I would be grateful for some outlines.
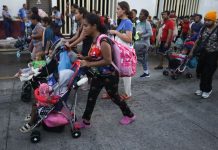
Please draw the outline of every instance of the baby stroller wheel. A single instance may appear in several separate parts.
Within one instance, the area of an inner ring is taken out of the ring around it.
[[[77,129],[73,129],[75,130],[71,130],[71,134],[73,138],[79,138],[81,135],[81,131]]]
[[[23,92],[21,94],[21,100],[24,102],[30,102],[31,100],[31,93],[27,93]]]
[[[40,139],[41,135],[39,131],[33,131],[31,134],[31,141],[32,143],[36,143],[40,142],[41,138]]]
[[[186,75],[186,79],[187,78],[189,79],[193,77],[191,73],[187,73]]]
[[[168,76],[169,74],[170,73],[166,70],[164,70],[163,73],[164,76]]]

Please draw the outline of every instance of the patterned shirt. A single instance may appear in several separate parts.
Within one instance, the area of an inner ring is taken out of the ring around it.
[[[217,34],[218,32],[218,28],[216,28],[216,30],[210,37],[208,41],[209,42],[207,42],[205,47],[207,52],[213,52],[218,51],[218,38]],[[202,35],[202,41],[205,41],[208,37],[212,31],[213,30],[209,30],[208,28],[206,28]]]
[[[95,44],[97,43],[93,43],[89,51],[88,56],[90,56],[92,59],[92,61],[99,61],[103,59],[102,52],[101,52],[102,50]],[[106,65],[108,66],[104,66],[94,67],[94,71],[96,67],[97,70],[96,71],[102,75],[108,75],[112,74],[115,70],[113,66],[111,65]],[[104,41],[106,41],[105,39]]]

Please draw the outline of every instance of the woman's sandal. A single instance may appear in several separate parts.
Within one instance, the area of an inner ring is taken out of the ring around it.
[[[31,114],[28,114],[24,119],[24,121],[30,121],[31,119]]]
[[[25,133],[31,131],[34,125],[32,125],[28,123],[26,124],[20,128],[20,132]]]
[[[107,94],[109,93],[103,93],[101,97],[101,99],[110,99],[111,97]]]

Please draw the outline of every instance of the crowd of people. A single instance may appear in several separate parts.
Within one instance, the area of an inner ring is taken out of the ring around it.
[[[156,48],[159,55],[159,64],[153,69],[158,70],[164,69],[164,61],[166,53],[178,40],[186,41],[188,40],[196,43],[189,53],[189,57],[197,56],[198,60],[198,64],[196,73],[198,78],[200,78],[200,87],[195,94],[207,99],[212,91],[212,78],[217,67],[218,53],[218,40],[217,15],[216,11],[209,11],[204,17],[204,24],[202,20],[203,16],[199,14],[194,14],[191,16],[185,16],[177,17],[175,11],[163,11],[161,14],[162,18],[160,20],[156,15],[152,18],[146,9],[142,9],[137,18],[137,9],[130,10],[130,6],[127,2],[123,1],[118,3],[116,12],[117,14],[117,21],[112,20],[107,16],[101,16],[99,12],[95,10],[88,12],[85,7],[80,7],[76,4],[68,5],[64,14],[61,13],[56,6],[52,8],[52,16],[49,16],[38,9],[34,6],[28,14],[26,4],[19,11],[19,16],[22,21],[22,33],[25,34],[25,25],[30,19],[32,30],[30,47],[32,55],[32,60],[36,60],[37,52],[49,53],[51,45],[58,37],[62,37],[60,30],[65,22],[64,17],[65,15],[70,18],[72,22],[71,27],[71,35],[70,39],[66,38],[63,40],[68,51],[75,51],[81,62],[82,72],[87,73],[88,68],[95,68],[96,72],[90,79],[90,89],[88,94],[87,103],[81,124],[82,127],[89,127],[91,116],[95,106],[97,98],[103,87],[106,89],[106,93],[103,93],[102,98],[111,99],[121,110],[124,116],[120,121],[121,124],[126,125],[134,121],[136,117],[130,109],[125,100],[132,98],[131,85],[131,77],[124,77],[120,78],[118,73],[112,64],[113,60],[111,44],[107,38],[100,41],[100,46],[97,46],[98,37],[102,34],[107,34],[112,39],[128,47],[134,47],[139,61],[143,68],[143,72],[139,78],[146,78],[150,77],[150,73],[148,63],[148,52],[151,47]],[[7,6],[4,6],[2,11],[7,37],[11,29],[9,26],[11,19],[10,15],[7,10]],[[124,84],[124,93],[120,95],[118,91],[119,79],[122,79]],[[83,44],[80,51],[75,47],[82,42]],[[21,129],[29,128],[30,124]],[[71,6],[70,12],[68,11]]]

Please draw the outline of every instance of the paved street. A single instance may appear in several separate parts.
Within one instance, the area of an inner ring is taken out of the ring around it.
[[[126,126],[122,126],[118,123],[122,115],[118,107],[109,100],[98,100],[92,119],[92,128],[82,130],[82,136],[78,139],[72,139],[69,127],[65,128],[64,132],[60,133],[53,133],[47,132],[41,129],[41,142],[33,145],[30,141],[30,133],[24,134],[19,131],[19,127],[25,124],[23,120],[25,116],[31,110],[31,103],[25,103],[20,100],[20,95],[22,83],[18,80],[10,79],[5,79],[5,77],[13,76],[18,69],[25,66],[29,56],[25,54],[19,59],[16,58],[15,53],[10,53],[0,52],[0,59],[0,124],[0,150],[42,150],[108,150],[218,150],[218,76],[217,72],[213,83],[214,89],[211,97],[207,100],[202,99],[193,94],[198,87],[198,80],[194,78],[192,79],[187,79],[183,76],[175,81],[168,77],[164,77],[161,71],[155,71],[151,69],[151,78],[142,80],[138,78],[139,74],[133,78],[132,85],[133,98],[127,102],[137,117],[136,121],[130,125]],[[79,91],[77,114],[80,119],[86,103],[87,91]],[[157,63],[155,57],[151,55],[150,64],[150,68],[153,68]],[[73,102],[73,98],[69,98],[69,103]],[[138,72],[141,72],[140,66]]]

